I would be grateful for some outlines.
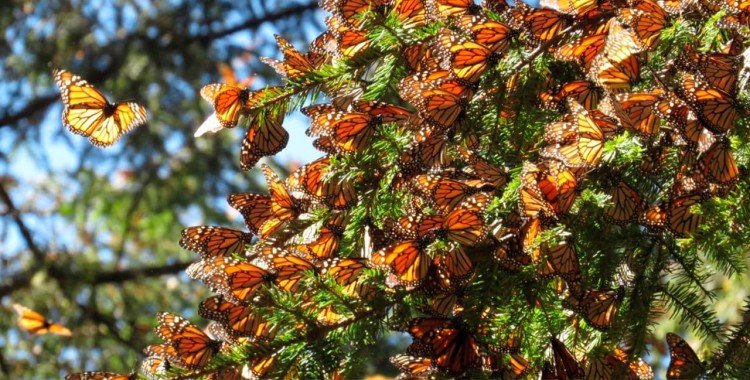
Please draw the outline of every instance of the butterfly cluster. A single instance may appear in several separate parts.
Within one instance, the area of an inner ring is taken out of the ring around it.
[[[590,379],[646,379],[655,376],[650,367],[616,337],[603,342],[591,355],[567,348],[581,337],[604,336],[614,328],[632,290],[629,279],[591,278],[597,256],[611,256],[629,271],[629,258],[619,253],[581,251],[592,237],[578,232],[584,224],[608,231],[631,231],[659,243],[697,234],[706,218],[700,207],[733,191],[743,173],[733,154],[731,134],[744,111],[738,98],[746,4],[728,0],[723,7],[735,11],[718,22],[725,27],[726,47],[719,52],[685,44],[674,58],[656,68],[649,59],[677,18],[702,22],[719,9],[710,1],[640,0],[543,0],[541,8],[490,0],[478,4],[470,0],[322,0],[321,7],[330,12],[326,29],[303,54],[282,37],[277,37],[282,59],[262,59],[286,79],[286,85],[252,90],[228,84],[208,84],[200,92],[224,128],[246,125],[240,165],[245,171],[285,148],[289,134],[281,125],[291,99],[314,89],[331,100],[300,109],[311,120],[307,133],[324,156],[282,178],[267,164],[261,164],[269,194],[235,193],[227,201],[243,218],[246,231],[210,225],[185,228],[180,246],[201,256],[186,272],[216,294],[200,303],[198,314],[211,322],[205,330],[172,313],[160,313],[157,333],[164,342],[147,348],[143,372],[157,376],[176,368],[202,372],[215,357],[244,346],[251,353],[243,366],[222,366],[213,376],[262,378],[278,371],[297,373],[295,363],[278,369],[280,355],[288,354],[280,336],[318,336],[364,319],[391,316],[391,327],[413,338],[405,353],[390,359],[404,379],[478,375],[497,378]],[[668,378],[690,378],[706,369],[681,338],[668,335],[672,358]],[[523,342],[535,317],[550,337],[533,349]],[[618,140],[639,147],[628,160],[616,160]],[[528,310],[519,321],[500,312],[502,306]],[[526,115],[531,108],[546,123],[535,129]],[[586,190],[606,199],[597,205],[581,195]],[[531,66],[541,54],[553,63],[541,68]],[[295,317],[293,321],[276,316],[279,309]],[[553,323],[548,310],[564,310]],[[543,358],[525,356],[541,350]]]

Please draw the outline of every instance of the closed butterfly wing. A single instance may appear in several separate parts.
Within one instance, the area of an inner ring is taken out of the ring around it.
[[[705,367],[694,351],[682,338],[675,334],[668,332],[666,338],[670,353],[670,362],[667,371],[666,377],[670,380],[696,379],[705,371]]]

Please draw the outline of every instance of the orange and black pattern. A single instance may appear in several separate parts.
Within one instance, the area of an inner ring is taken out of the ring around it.
[[[279,35],[280,59],[262,59],[284,77],[284,86],[252,90],[229,84],[209,84],[201,91],[224,128],[246,125],[240,164],[245,171],[285,148],[290,133],[281,126],[286,112],[298,108],[310,120],[307,131],[322,157],[286,170],[270,162],[261,166],[269,192],[236,192],[227,198],[244,227],[195,226],[185,229],[179,245],[199,256],[186,272],[215,293],[201,302],[197,314],[211,321],[205,331],[174,314],[161,314],[157,331],[165,343],[149,347],[142,371],[156,375],[177,367],[193,371],[207,367],[212,359],[241,345],[248,355],[245,371],[257,377],[302,373],[301,363],[278,366],[289,357],[284,340],[325,341],[324,334],[340,333],[360,318],[372,323],[387,315],[391,327],[413,338],[406,351],[390,359],[402,379],[440,378],[653,379],[651,367],[638,357],[640,347],[619,346],[620,338],[645,272],[656,279],[670,266],[682,243],[703,235],[713,216],[711,203],[735,190],[742,181],[747,159],[737,154],[737,126],[747,115],[741,98],[744,38],[750,28],[750,2],[726,0],[718,7],[705,0],[542,0],[540,7],[490,0],[322,0],[327,30],[300,51]],[[666,378],[695,378],[707,369],[691,348],[676,335],[666,337],[672,358]],[[710,44],[664,46],[683,22],[698,27],[721,8],[725,15],[713,19],[723,29]],[[329,102],[289,101],[312,91]],[[629,240],[645,241],[663,251],[631,246]],[[518,318],[502,314],[509,306],[521,311]],[[324,369],[329,377],[341,378],[336,357],[336,370]],[[530,332],[545,339],[523,339]]]

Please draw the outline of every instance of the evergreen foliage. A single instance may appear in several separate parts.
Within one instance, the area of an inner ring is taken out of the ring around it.
[[[548,2],[556,7],[543,10],[491,0],[481,5],[443,0],[380,1],[324,0],[321,7],[331,12],[327,29],[304,54],[281,42],[283,59],[271,64],[287,81],[283,87],[246,92],[224,84],[208,99],[221,120],[231,119],[254,131],[242,143],[262,147],[270,138],[262,119],[300,109],[311,119],[308,132],[327,155],[280,180],[268,164],[261,164],[271,194],[234,193],[228,202],[242,213],[253,242],[236,231],[202,228],[185,230],[181,245],[201,256],[186,272],[220,296],[213,306],[202,305],[197,314],[212,320],[206,331],[174,314],[160,314],[157,332],[165,343],[147,347],[143,375],[183,378],[358,378],[379,340],[392,331],[406,332],[414,340],[404,353],[391,361],[408,378],[653,378],[652,368],[641,359],[660,337],[654,337],[654,321],[665,313],[716,346],[714,354],[692,348],[676,334],[667,339],[672,359],[666,378],[748,378],[747,304],[737,324],[726,324],[711,306],[722,294],[706,285],[716,273],[734,279],[744,275],[748,212],[748,136],[742,58],[744,25],[737,25],[734,1],[721,8],[710,3],[638,0]],[[231,113],[238,106],[244,117]]]

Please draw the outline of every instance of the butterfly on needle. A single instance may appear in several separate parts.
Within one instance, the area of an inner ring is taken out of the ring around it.
[[[61,324],[57,323],[51,322],[39,313],[24,306],[17,304],[12,304],[19,316],[17,324],[20,328],[27,331],[32,334],[45,334],[49,333],[64,336],[72,336],[72,332]]]
[[[119,139],[122,134],[146,122],[147,114],[144,107],[134,102],[122,102],[110,103],[103,94],[84,79],[66,70],[57,69],[53,71],[56,84],[60,89],[64,108],[62,116],[63,124],[73,133],[88,137],[90,142],[94,145],[102,147],[110,146]]]

